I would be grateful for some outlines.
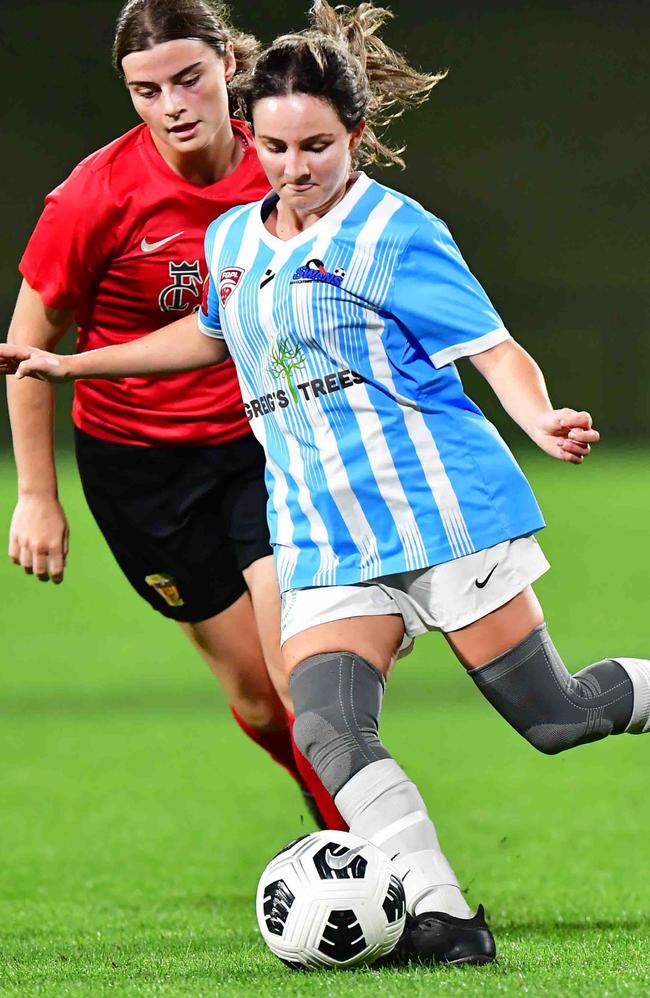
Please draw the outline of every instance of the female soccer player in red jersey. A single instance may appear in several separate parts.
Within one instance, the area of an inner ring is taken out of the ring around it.
[[[53,349],[73,321],[77,323],[79,352],[130,339],[197,310],[206,273],[202,241],[207,224],[234,205],[256,200],[269,189],[246,126],[231,117],[238,104],[233,76],[250,62],[258,43],[230,27],[222,5],[204,0],[129,0],[118,17],[113,56],[143,123],[88,157],[50,194],[20,264],[23,279],[8,340]],[[232,362],[206,371],[155,380],[134,377],[119,382],[85,381],[76,385],[73,410],[78,465],[87,502],[120,567],[138,593],[159,613],[178,622],[221,683],[240,727],[301,782],[293,756],[286,712],[268,674],[279,676],[279,603],[266,522],[263,452],[249,431]],[[50,385],[26,381],[10,385],[9,400],[20,493],[10,528],[9,553],[13,562],[42,580],[63,581],[69,529],[58,495],[52,440],[53,398]],[[332,804],[327,817],[335,826],[339,820]]]

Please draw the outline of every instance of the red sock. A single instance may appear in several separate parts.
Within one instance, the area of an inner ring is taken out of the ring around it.
[[[323,785],[309,762],[301,753],[293,739],[293,731],[294,717],[288,713],[293,751],[296,766],[304,784],[312,795],[319,811],[328,829],[348,831],[349,827],[339,812],[332,797]]]
[[[250,726],[239,714],[231,704],[230,709],[233,717],[240,728],[252,741],[266,751],[279,765],[283,767],[302,788],[306,785],[294,756],[290,726],[275,730],[265,730]]]

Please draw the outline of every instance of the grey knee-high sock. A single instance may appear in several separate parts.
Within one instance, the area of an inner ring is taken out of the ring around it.
[[[609,659],[590,665],[573,676],[569,674],[550,638],[545,625],[541,625],[520,643],[501,656],[470,672],[471,677],[484,696],[506,720],[536,748],[546,754],[555,754],[572,747],[626,731],[632,717],[635,702],[633,681],[623,662],[644,660]]]
[[[392,859],[404,884],[408,909],[411,914],[433,911],[443,911],[461,918],[471,917],[472,913],[463,896],[453,870],[441,850],[436,831],[417,788],[392,758],[379,739],[378,726],[384,687],[383,675],[370,663],[350,652],[316,654],[298,665],[289,679],[295,712],[294,737],[298,746],[314,768],[353,833],[373,842]]]

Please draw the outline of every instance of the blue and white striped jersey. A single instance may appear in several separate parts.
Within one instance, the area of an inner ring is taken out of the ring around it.
[[[210,283],[198,321],[205,334],[224,338],[237,367],[246,413],[266,453],[270,527],[281,589],[352,583],[437,564],[539,529],[545,525],[528,484],[498,432],[465,394],[453,360],[485,350],[510,336],[482,289],[471,274],[444,224],[410,199],[360,174],[345,196],[325,217],[286,242],[267,232],[262,220],[270,199],[231,210],[210,224],[205,240]]]

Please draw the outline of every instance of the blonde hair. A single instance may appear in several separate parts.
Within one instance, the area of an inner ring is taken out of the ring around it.
[[[256,102],[265,97],[296,93],[312,94],[331,103],[350,133],[365,118],[366,126],[356,156],[356,164],[398,165],[404,169],[403,148],[392,148],[379,133],[408,108],[421,106],[429,97],[432,89],[445,76],[446,72],[431,74],[418,71],[399,53],[387,45],[379,36],[380,28],[393,16],[390,10],[365,2],[355,8],[343,7],[334,8],[325,0],[316,0],[309,14],[310,26],[302,32],[281,36],[262,52],[251,73],[242,79],[241,86],[249,117]]]

